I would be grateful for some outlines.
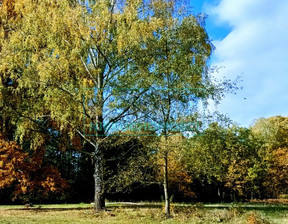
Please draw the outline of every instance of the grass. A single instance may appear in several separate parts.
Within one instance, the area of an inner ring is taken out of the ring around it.
[[[250,203],[242,204],[197,204],[193,205],[189,204],[172,204],[171,211],[173,218],[167,220],[163,214],[163,205],[160,203],[107,203],[107,207],[108,211],[96,213],[94,212],[91,204],[80,204],[43,205],[41,205],[41,209],[38,205],[30,209],[26,209],[23,205],[15,206],[0,206],[0,224],[52,224],[77,223],[82,224],[98,223],[96,224],[107,223],[130,223],[134,224],[147,223],[188,223],[207,224],[211,223],[260,224],[274,224],[288,223],[288,206],[279,204],[275,205],[267,204],[254,204]]]

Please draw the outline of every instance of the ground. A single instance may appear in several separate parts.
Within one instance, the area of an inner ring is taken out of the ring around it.
[[[163,213],[165,207],[160,203],[107,203],[107,211],[98,213],[94,212],[91,204],[39,205],[35,205],[31,208],[26,208],[22,205],[16,206],[0,206],[0,224],[56,224],[72,224],[113,223],[117,224],[124,223],[133,223],[137,224],[144,223],[188,223],[207,224],[211,223],[260,224],[264,224],[269,223],[274,224],[288,223],[288,205],[280,204],[229,204],[172,204],[171,212],[174,218],[166,219]]]

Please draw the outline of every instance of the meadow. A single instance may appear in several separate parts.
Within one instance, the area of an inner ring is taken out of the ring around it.
[[[163,204],[159,203],[107,203],[107,211],[96,213],[93,210],[93,205],[81,203],[81,204],[42,205],[35,205],[30,208],[20,205],[4,205],[0,206],[0,224],[34,224],[38,223],[45,224],[67,224],[73,223],[77,224],[108,223],[138,223],[189,223],[206,224],[213,223],[262,224],[274,224],[288,223],[288,205],[280,204],[263,204],[243,203],[203,204],[199,203],[195,204],[172,204],[171,209],[172,218],[166,219],[163,212]]]

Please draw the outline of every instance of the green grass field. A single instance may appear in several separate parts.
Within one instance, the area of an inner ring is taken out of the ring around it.
[[[107,203],[107,211],[98,213],[93,212],[92,204],[72,204],[50,205],[36,205],[32,208],[27,209],[23,206],[0,206],[0,224],[53,224],[75,223],[79,224],[102,223],[135,223],[140,224],[145,223],[201,223],[205,224],[214,223],[226,223],[261,224],[276,223],[274,224],[288,223],[288,205],[254,204],[249,203],[245,204],[198,204],[194,205],[186,204],[172,204],[171,208],[173,217],[170,219],[166,219],[163,214],[163,205],[160,203]]]

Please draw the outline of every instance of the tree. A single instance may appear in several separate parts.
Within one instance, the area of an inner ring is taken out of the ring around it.
[[[155,126],[158,134],[164,136],[160,142],[165,141],[159,149],[159,154],[161,154],[163,163],[163,184],[165,200],[165,215],[170,218],[170,204],[168,170],[171,147],[164,147],[169,145],[168,136],[175,133],[175,128],[180,130],[176,130],[176,132],[184,132],[188,130],[189,123],[197,122],[197,102],[202,99],[212,98],[215,99],[219,97],[224,89],[211,81],[207,63],[213,48],[203,24],[204,19],[200,16],[196,17],[187,11],[181,10],[181,3],[176,3],[169,1],[159,1],[160,6],[156,11],[163,22],[163,27],[156,30],[154,34],[154,38],[148,44],[153,46],[153,65],[150,69],[151,73],[155,74],[156,79],[149,91],[150,94],[143,100],[143,105],[141,111],[145,116],[145,121]]]
[[[139,129],[134,131],[126,131],[124,137],[123,135],[111,136],[106,143],[110,146],[105,148],[104,154],[105,160],[105,179],[107,190],[112,197],[115,194],[122,194],[129,193],[138,188],[142,189],[157,184],[154,171],[155,165],[155,161],[154,157],[155,151],[153,147],[149,147],[155,139],[153,136],[154,133],[146,130]],[[140,194],[139,198],[143,200],[148,200],[148,198],[143,198]]]
[[[190,199],[195,197],[194,193],[190,187],[192,180],[186,161],[185,147],[187,139],[180,133],[172,136],[163,136],[153,143],[158,145],[158,151],[155,156],[156,162],[155,169],[157,170],[156,175],[158,181],[163,183],[163,176],[169,180],[169,193],[168,197],[169,201],[171,200],[170,195],[171,197],[173,191],[182,194],[182,196],[190,198]],[[167,160],[167,169],[163,168],[166,158]]]
[[[212,195],[215,197],[214,189],[208,188],[212,185],[217,189],[216,194],[218,194],[218,198],[222,199],[224,190],[224,179],[227,172],[228,166],[230,161],[229,157],[230,157],[229,153],[226,147],[227,130],[216,123],[211,123],[208,128],[206,128],[204,132],[198,136],[195,136],[188,141],[187,150],[186,162],[189,170],[195,183],[198,182],[195,180],[199,179],[199,188],[204,188],[205,195]]]
[[[266,146],[267,149],[271,151],[271,150],[283,147],[287,147],[287,143],[288,141],[287,137],[288,125],[288,121],[287,117],[279,116],[274,116],[276,117],[262,118],[257,119],[251,128],[252,132],[259,137]]]
[[[274,151],[273,152],[273,159],[270,160],[270,165],[267,171],[267,174],[263,184],[266,188],[267,192],[272,195],[273,198],[279,198],[281,193],[282,194],[287,194],[288,168],[287,163],[288,165],[288,149],[286,148],[280,148]]]
[[[261,194],[261,190],[263,190],[262,184],[265,178],[266,170],[266,165],[261,154],[261,142],[258,137],[253,134],[250,129],[234,126],[226,128],[220,126],[216,123],[212,123],[205,131],[202,136],[197,137],[190,139],[190,145],[188,148],[188,158],[187,162],[189,167],[190,172],[194,174],[195,179],[201,178],[205,185],[210,183],[213,187],[217,187],[219,200],[225,200],[225,195],[230,196],[230,200],[234,200],[244,198],[254,197]],[[206,194],[214,189],[208,188]]]
[[[247,197],[247,194],[251,192],[251,198],[253,195],[259,186],[255,186],[256,181],[259,173],[254,172],[258,170],[253,169],[261,163],[261,160],[258,154],[259,148],[257,144],[257,138],[254,137],[249,129],[235,126],[228,129],[227,133],[226,142],[226,147],[228,152],[230,156],[227,174],[225,177],[225,185],[229,188],[233,190],[238,196],[243,197]]]
[[[42,163],[45,152],[45,148],[40,148],[34,152],[31,156],[25,152],[14,142],[6,141],[1,133],[0,138],[0,189],[9,186],[14,185],[14,199],[22,195],[24,195],[30,200],[32,195],[42,196],[47,197],[51,193],[63,192],[68,186],[67,182],[63,179],[57,169],[57,168],[50,166],[43,166]]]
[[[93,1],[89,2],[59,1],[55,2],[47,1],[36,2],[27,0],[18,2],[14,9],[18,20],[16,24],[10,17],[7,23],[15,25],[9,34],[9,38],[2,41],[1,61],[3,61],[2,74],[9,74],[12,83],[18,84],[15,92],[22,92],[27,89],[29,99],[35,103],[23,112],[21,120],[17,122],[17,133],[22,140],[28,129],[40,120],[50,119],[58,124],[60,131],[70,132],[71,137],[77,133],[95,147],[93,155],[95,167],[95,209],[104,209],[103,168],[103,149],[101,145],[111,126],[128,115],[133,115],[132,108],[138,102],[141,95],[146,92],[145,88],[150,86],[149,71],[150,50],[145,45],[146,41],[153,36],[153,31],[161,24],[159,19],[150,15],[145,8],[145,4],[140,1],[129,1],[119,4],[114,1]],[[85,135],[82,126],[84,115],[95,127],[89,137]],[[24,107],[25,102],[21,102]]]
[[[1,62],[0,83],[0,112],[1,110],[0,118],[0,132],[5,133],[8,138],[12,140],[15,129],[12,123],[13,116],[10,115],[13,114],[13,107],[15,110],[15,104],[18,98],[13,94],[13,90],[15,87],[15,83],[11,82],[11,78],[5,68],[3,70],[4,65]],[[1,1],[0,16],[0,33],[1,37],[0,46],[0,51],[2,54],[3,48],[3,42],[9,38],[9,34],[13,28],[13,27],[17,21],[17,15],[15,12],[14,7],[15,1]],[[12,21],[9,25],[8,20]]]
[[[265,118],[261,118],[255,121],[255,122],[251,128],[252,132],[261,139],[262,144],[261,153],[263,163],[266,167],[266,174],[263,183],[267,193],[273,197],[279,198],[280,193],[287,193],[285,189],[287,186],[287,166],[286,168],[287,160],[287,141],[288,121],[287,117],[279,116],[275,116],[273,117]]]

